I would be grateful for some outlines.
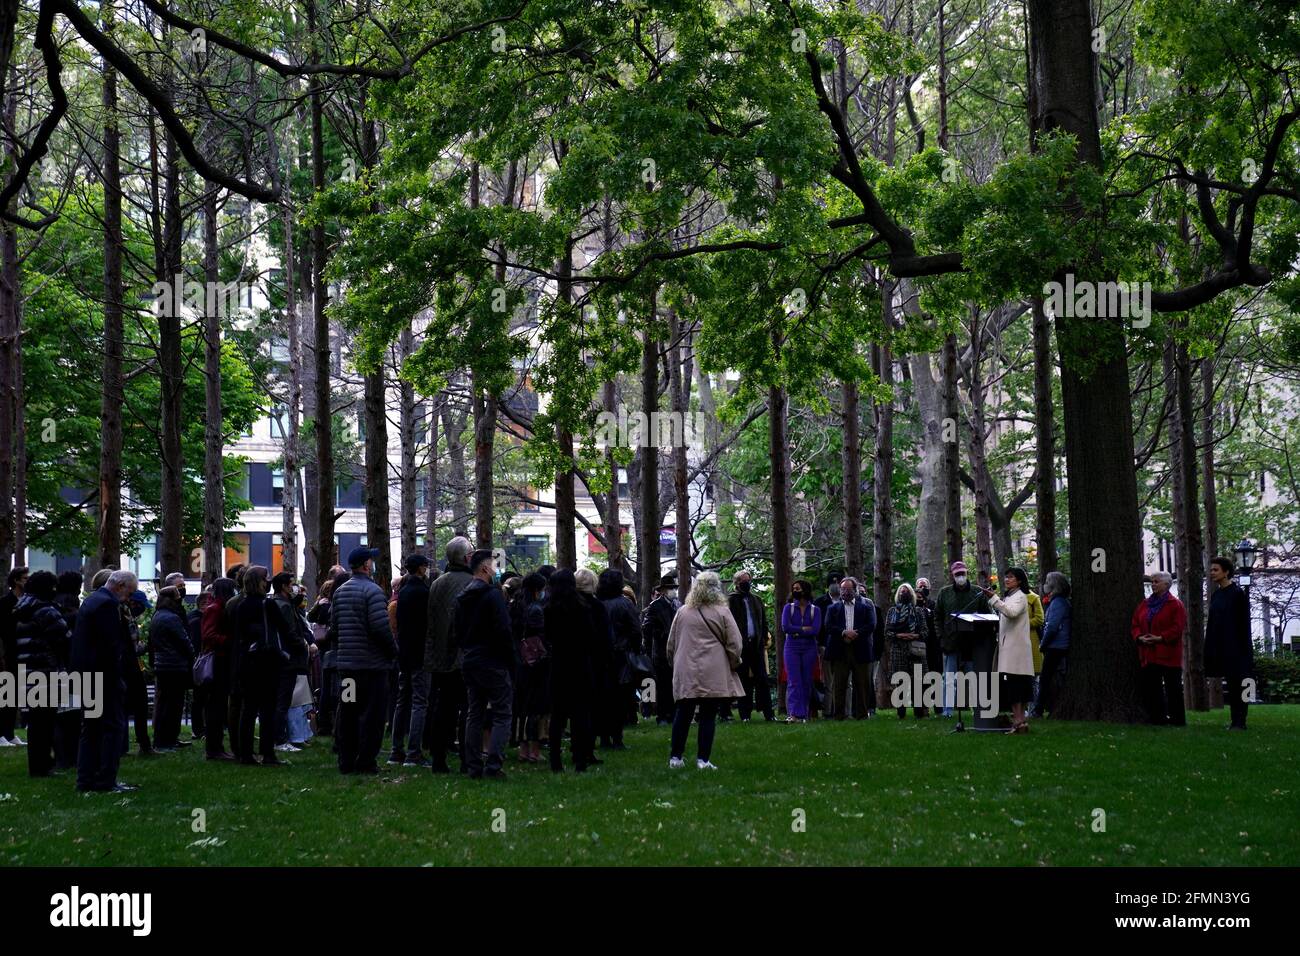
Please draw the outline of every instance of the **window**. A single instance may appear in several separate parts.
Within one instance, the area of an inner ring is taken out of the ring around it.
[[[602,554],[607,553],[607,548],[598,540],[594,534],[588,531],[588,554]],[[620,525],[626,550],[626,543],[629,530],[629,526],[625,525]],[[601,529],[603,535],[604,531],[603,525]]]
[[[252,464],[250,463],[244,463],[241,468],[240,484],[237,490],[237,496],[246,501],[251,501],[251,482],[250,477]]]
[[[273,533],[271,538],[272,542],[271,549],[271,565],[270,570],[272,575],[278,574],[284,570],[283,553],[283,538],[281,533]]]
[[[244,532],[227,535],[227,543],[224,550],[225,566],[226,571],[237,564],[248,564],[250,560],[251,548],[251,535]]]
[[[276,336],[270,340],[270,357],[273,362],[282,363],[288,363],[290,360],[290,355],[289,344],[287,338]]]
[[[159,576],[157,546],[156,538],[155,540],[142,542],[137,554],[130,556],[129,569],[142,581],[155,579]]]
[[[53,572],[56,570],[56,558],[54,554],[33,548],[28,548],[26,564],[30,574],[40,570],[45,570]]]
[[[282,404],[278,404],[272,407],[270,418],[270,433],[272,438],[281,439],[288,439],[289,427],[288,407]]]
[[[676,543],[675,530],[671,529],[661,529],[660,534],[660,556],[662,560],[675,560],[677,554]]]
[[[271,470],[272,496],[273,503],[277,505],[282,505],[283,499],[285,480],[285,474],[283,468],[276,468]]]

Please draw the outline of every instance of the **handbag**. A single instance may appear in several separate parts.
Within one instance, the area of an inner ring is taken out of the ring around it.
[[[202,687],[211,684],[214,680],[214,652],[206,651],[199,654],[192,665],[192,676],[195,687]]]
[[[653,666],[649,656],[641,652],[629,650],[625,652],[626,660],[623,673],[625,678],[622,683],[640,685],[645,679],[653,676],[654,672]]]
[[[534,666],[549,657],[549,652],[542,637],[535,634],[526,636],[520,641],[519,646],[520,656],[526,666]]]

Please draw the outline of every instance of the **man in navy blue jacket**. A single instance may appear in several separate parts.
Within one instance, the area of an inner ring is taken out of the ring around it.
[[[79,607],[72,640],[72,669],[87,675],[82,679],[93,684],[92,674],[102,674],[101,713],[94,718],[88,710],[84,716],[77,763],[77,790],[121,792],[137,790],[136,786],[118,782],[116,778],[122,752],[125,727],[125,665],[135,667],[133,647],[123,607],[139,585],[136,575],[128,571],[119,570],[112,573],[105,584],[90,595]]]
[[[854,689],[854,717],[861,720],[874,711],[874,691],[871,680],[872,651],[877,615],[874,604],[868,599],[858,595],[857,582],[850,576],[839,581],[840,599],[831,605],[826,614],[823,629],[825,640],[823,660],[830,672],[832,716],[839,721],[848,717],[847,689],[851,676]]]

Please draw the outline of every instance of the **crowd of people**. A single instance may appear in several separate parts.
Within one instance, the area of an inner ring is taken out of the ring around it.
[[[669,729],[669,768],[683,768],[691,727],[696,727],[696,768],[717,770],[711,759],[717,721],[774,720],[768,611],[747,569],[734,574],[730,594],[715,571],[698,573],[681,602],[673,575],[663,577],[641,610],[621,572],[540,568],[526,575],[498,572],[493,554],[458,536],[448,543],[441,570],[423,554],[410,555],[387,595],[373,577],[377,549],[357,548],[328,575],[311,607],[292,574],[239,564],[205,588],[189,608],[182,574],[168,574],[152,603],[130,570],[100,570],[83,601],[81,575],[14,568],[0,601],[0,670],[54,675],[70,671],[103,675],[102,704],[92,712],[84,701],[60,700],[25,709],[27,741],[17,738],[18,707],[0,707],[0,747],[26,746],[32,777],[73,769],[79,791],[131,791],[117,776],[133,728],[141,757],[168,753],[201,741],[208,760],[275,768],[318,736],[329,737],[342,774],[377,774],[385,738],[391,740],[387,763],[450,774],[452,758],[470,778],[501,778],[512,746],[519,761],[565,770],[564,749],[575,772],[603,763],[600,753],[625,749],[624,728],[648,718]],[[807,580],[796,580],[778,612],[784,643],[778,678],[785,687],[786,721],[866,719],[887,708],[925,718],[929,709],[918,699],[893,697],[890,676],[916,669],[943,674],[942,718],[954,716],[958,674],[974,669],[973,643],[959,615],[996,615],[997,641],[993,667],[1008,735],[1026,733],[1031,718],[1052,714],[1068,667],[1073,612],[1066,575],[1049,572],[1036,593],[1024,568],[1006,567],[996,589],[973,582],[966,564],[957,560],[937,595],[926,578],[899,585],[889,608],[877,609],[862,582],[833,572],[820,595]],[[1167,573],[1157,572],[1131,620],[1144,704],[1152,723],[1184,725],[1183,657],[1187,615]],[[1247,602],[1228,559],[1215,558],[1205,644],[1205,673],[1227,679],[1233,729],[1245,729],[1252,655]],[[188,703],[191,740],[179,737]],[[145,662],[155,693],[150,707]]]

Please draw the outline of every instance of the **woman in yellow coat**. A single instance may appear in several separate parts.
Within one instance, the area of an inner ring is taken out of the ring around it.
[[[996,668],[1000,680],[999,697],[1001,706],[1011,705],[1013,716],[1012,728],[1006,733],[1026,733],[1029,729],[1025,706],[1032,700],[1034,667],[1030,635],[1029,604],[1027,592],[1027,573],[1021,568],[1007,568],[1003,575],[1004,594],[999,596],[991,589],[982,589],[988,597],[990,606],[1000,617]]]

